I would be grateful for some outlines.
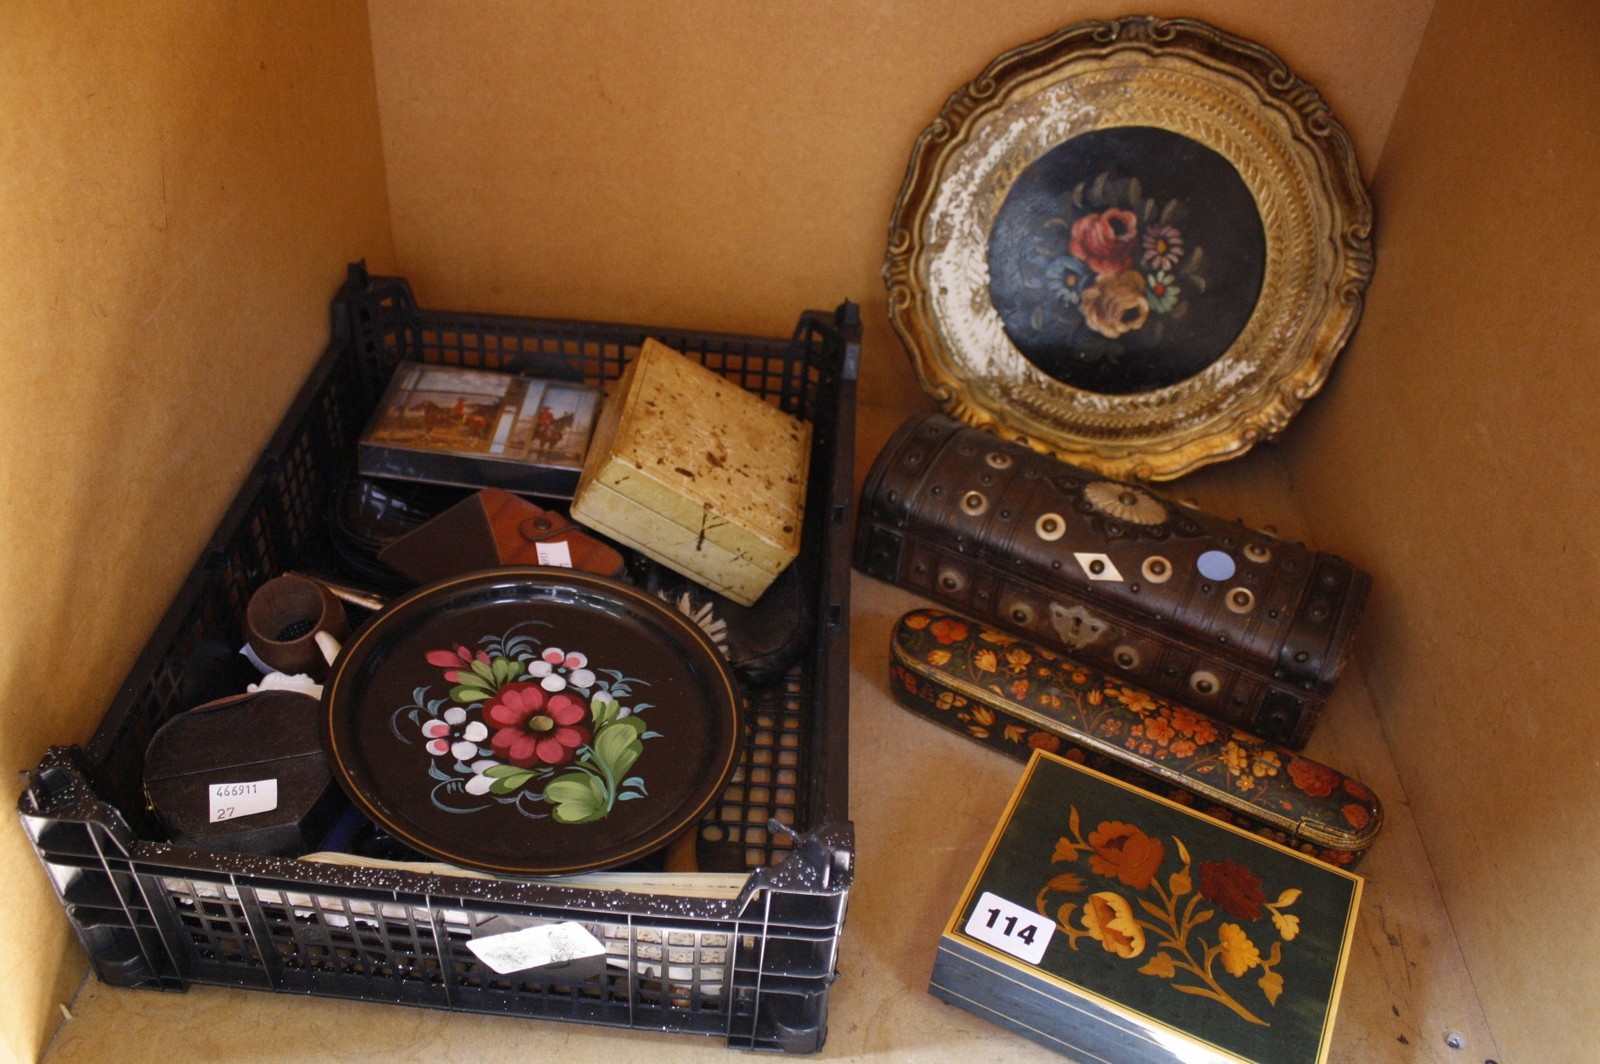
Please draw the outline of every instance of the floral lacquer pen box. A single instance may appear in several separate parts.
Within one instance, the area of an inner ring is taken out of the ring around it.
[[[1362,888],[1362,879],[1043,751],[1035,754],[942,936],[929,992],[1066,1055],[1118,1063],[1239,1061],[1267,1064],[1310,1064],[1325,1061]]]

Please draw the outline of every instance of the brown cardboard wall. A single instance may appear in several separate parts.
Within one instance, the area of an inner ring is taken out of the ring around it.
[[[3,507],[0,747],[12,772],[34,765],[46,744],[84,738],[322,343],[328,298],[349,258],[406,273],[429,304],[784,333],[801,307],[860,300],[867,326],[862,398],[896,406],[920,401],[886,317],[879,273],[887,221],[913,141],[946,97],[997,54],[1073,21],[1148,10],[1138,3],[820,0],[629,2],[345,0],[340,3],[103,5],[93,13],[50,8],[14,16],[0,42],[0,94],[9,118],[0,142],[1,322],[13,347],[0,369],[11,408],[0,471]],[[1405,157],[1393,165],[1393,196],[1414,214],[1415,276],[1374,293],[1377,341],[1372,342],[1298,457],[1306,488],[1324,500],[1325,542],[1370,563],[1391,524],[1363,512],[1405,496],[1397,478],[1361,488],[1366,505],[1338,518],[1341,478],[1375,460],[1375,439],[1397,427],[1360,409],[1411,356],[1410,303],[1442,300],[1443,280],[1488,284],[1482,262],[1423,268],[1429,228],[1448,228],[1426,186],[1467,87],[1448,50],[1469,43],[1473,64],[1498,61],[1499,29],[1470,27],[1465,0],[1441,0],[1457,38],[1432,46],[1429,75],[1454,89],[1412,88]],[[1265,43],[1321,89],[1353,135],[1366,172],[1375,173],[1434,0],[1197,0],[1181,11]],[[0,828],[5,1047],[31,1060],[81,968],[54,899],[14,824]],[[1576,286],[1582,271],[1531,256],[1517,265],[1517,298],[1533,304],[1540,276]],[[1473,891],[1491,965],[1542,917],[1528,911],[1505,932]],[[1469,629],[1432,631],[1424,653],[1486,645],[1504,624],[1485,616]],[[1425,689],[1408,650],[1379,657],[1396,703]],[[1440,784],[1430,827],[1460,871],[1470,865]],[[1538,328],[1546,349],[1562,329],[1593,341],[1593,319],[1571,310]],[[1504,350],[1528,350],[1505,325],[1472,362],[1489,378]],[[1539,502],[1553,529],[1586,512],[1569,495]],[[1495,491],[1514,495],[1522,456],[1501,449]],[[1459,741],[1439,723],[1432,753],[1411,763],[1431,773]],[[1570,449],[1537,486],[1577,487]],[[1573,388],[1578,369],[1541,366],[1546,391]],[[1473,195],[1504,203],[1509,165]],[[1570,158],[1538,186],[1542,197],[1580,170]],[[1479,204],[1480,242],[1501,214]],[[1574,545],[1571,557],[1592,582],[1593,558]],[[1397,254],[1380,240],[1380,286]],[[1557,74],[1535,69],[1535,84],[1553,94]],[[1461,396],[1463,417],[1495,395]],[[1472,741],[1481,755],[1502,737],[1493,730]],[[1457,470],[1432,453],[1435,483]],[[1420,398],[1435,382],[1403,371]],[[1560,684],[1552,651],[1538,676]],[[1411,562],[1396,550],[1379,572]],[[1464,511],[1445,530],[1470,527]]]
[[[0,316],[4,443],[0,456],[0,748],[7,781],[37,764],[48,744],[85,740],[327,337],[327,306],[348,260],[365,255],[387,268],[391,255],[365,8],[357,2],[8,5],[0,40]],[[13,814],[0,820],[0,1059],[34,1060],[83,972],[83,958]]]
[[[956,0],[892,3],[858,0],[641,3],[373,0],[370,9],[397,254],[422,299],[440,305],[783,334],[803,306],[830,308],[847,296],[863,304],[863,401],[903,402],[918,392],[906,359],[887,324],[881,267],[890,215],[914,141],[949,96],[997,55],[1075,21],[1148,11],[1145,3],[1026,0],[978,4]],[[1269,0],[1202,0],[1180,12],[1255,39],[1278,51],[1297,72],[1319,86],[1354,136],[1364,166],[1375,164],[1432,0],[1284,3]]]
[[[1600,380],[1600,324],[1589,282],[1600,218],[1600,8],[1583,0],[1496,6],[1492,19],[1472,0],[1438,0],[1377,175],[1379,261],[1367,316],[1329,391],[1310,408],[1286,446],[1301,504],[1318,534],[1373,570],[1376,589],[1361,653],[1365,672],[1492,1029],[1510,1060],[1592,1061],[1595,1021],[1600,1018],[1600,924],[1592,900],[1600,822],[1600,738],[1589,680],[1600,666],[1594,616],[1600,572],[1593,531],[1600,518],[1600,434],[1593,407]]]

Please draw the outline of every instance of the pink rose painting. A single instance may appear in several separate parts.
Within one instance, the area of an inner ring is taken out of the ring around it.
[[[1265,231],[1254,196],[1230,161],[1208,147],[1172,131],[1146,127],[1112,127],[1082,133],[1054,147],[1028,164],[1012,183],[990,225],[986,247],[988,296],[1006,336],[1024,358],[1053,378],[1074,387],[1109,394],[1142,392],[1187,380],[1223,356],[1249,322],[1265,276]]]

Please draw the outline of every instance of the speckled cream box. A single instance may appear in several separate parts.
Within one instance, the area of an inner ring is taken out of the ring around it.
[[[570,510],[576,520],[743,605],[752,605],[799,553],[812,428],[674,349],[650,338],[607,397]]]

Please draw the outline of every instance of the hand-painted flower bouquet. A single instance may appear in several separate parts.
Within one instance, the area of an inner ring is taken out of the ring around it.
[[[426,662],[440,669],[448,689],[444,697],[433,697],[431,686],[416,687],[412,702],[394,711],[389,727],[402,742],[421,741],[432,758],[427,772],[434,782],[430,796],[435,806],[448,812],[472,812],[495,803],[512,806],[528,817],[550,816],[560,823],[580,824],[605,818],[618,803],[647,795],[644,777],[628,774],[644,752],[644,741],[661,736],[647,727],[643,714],[651,705],[631,700],[634,686],[645,683],[614,670],[592,668],[586,653],[538,643],[531,635],[485,636],[476,651],[461,645],[427,652]]]
[[[1189,310],[1185,295],[1205,291],[1202,248],[1187,243],[1180,222],[1184,206],[1176,199],[1160,202],[1144,195],[1138,178],[1115,179],[1103,172],[1093,182],[1082,182],[1061,197],[1060,212],[1046,221],[1039,235],[1024,251],[1017,265],[1025,288],[1042,292],[1022,320],[1035,333],[1058,330],[1070,337],[1080,325],[1111,341],[1140,330],[1148,330],[1148,342],[1159,343],[1166,321],[1182,319]],[[1007,324],[1015,327],[1020,316],[1008,313]]]

